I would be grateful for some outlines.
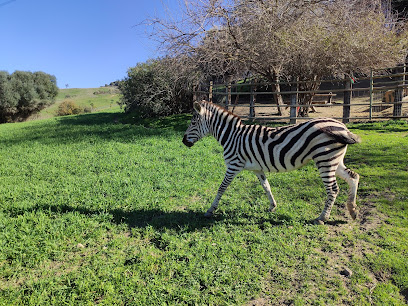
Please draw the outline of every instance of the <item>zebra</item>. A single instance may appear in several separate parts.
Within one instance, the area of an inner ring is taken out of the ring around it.
[[[322,118],[314,119],[298,124],[274,128],[260,125],[244,124],[240,117],[215,104],[205,101],[193,102],[194,114],[183,138],[183,144],[189,147],[205,136],[212,134],[224,149],[223,155],[226,167],[226,172],[213,203],[204,216],[211,217],[217,208],[222,195],[238,173],[245,169],[253,172],[260,182],[270,202],[269,211],[275,211],[277,204],[271,192],[270,185],[264,172],[285,172],[297,169],[305,165],[311,160],[315,162],[326,190],[327,197],[323,211],[313,223],[322,224],[329,220],[331,210],[339,191],[336,179],[336,175],[346,181],[349,186],[347,205],[349,213],[354,220],[357,216],[356,207],[356,197],[359,180],[359,175],[344,165],[344,156],[347,149],[347,145],[361,142],[360,137],[350,132],[345,125],[338,121],[330,118]]]

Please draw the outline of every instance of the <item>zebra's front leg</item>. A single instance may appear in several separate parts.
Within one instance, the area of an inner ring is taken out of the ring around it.
[[[263,171],[254,171],[255,174],[258,178],[264,190],[268,197],[270,204],[269,210],[270,212],[274,212],[276,209],[277,204],[271,192],[270,185]]]
[[[223,194],[234,178],[241,170],[242,169],[234,169],[228,168],[226,172],[225,176],[219,188],[216,196],[211,206],[204,215],[205,217],[209,218],[213,216],[213,212],[217,209],[219,202]]]

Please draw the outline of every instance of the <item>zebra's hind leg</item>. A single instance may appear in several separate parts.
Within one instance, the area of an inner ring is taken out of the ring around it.
[[[223,194],[234,178],[241,170],[242,169],[228,168],[226,172],[225,176],[219,188],[216,196],[211,206],[203,216],[209,218],[213,216],[213,212],[217,209],[219,202]]]
[[[322,224],[329,219],[332,208],[339,191],[335,175],[336,171],[337,165],[333,165],[326,167],[319,167],[320,175],[322,179],[327,193],[327,197],[324,208],[322,212],[318,218],[313,222],[316,224]]]
[[[336,175],[344,180],[348,183],[349,187],[349,191],[347,203],[347,207],[350,214],[353,219],[356,219],[357,215],[356,208],[356,198],[359,180],[359,175],[351,170],[345,167],[345,165],[341,162],[338,167],[336,171]]]
[[[258,178],[264,190],[268,197],[270,204],[269,210],[270,212],[274,212],[275,211],[277,206],[276,201],[275,201],[271,192],[270,185],[263,171],[254,171],[255,174]]]

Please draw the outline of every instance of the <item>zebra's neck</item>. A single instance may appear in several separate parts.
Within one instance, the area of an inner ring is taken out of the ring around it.
[[[209,123],[209,131],[220,144],[224,146],[227,141],[232,135],[232,134],[236,133],[240,126],[242,125],[241,118],[219,107],[215,107],[213,111],[210,113],[210,117],[208,121]]]

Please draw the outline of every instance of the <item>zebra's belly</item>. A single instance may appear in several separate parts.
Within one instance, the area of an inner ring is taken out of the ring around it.
[[[251,162],[247,161],[244,167],[245,170],[254,171],[258,171],[269,172],[274,173],[279,172],[290,171],[288,170],[283,170],[277,169],[273,167],[270,165],[260,165],[259,163],[255,162]]]
[[[261,167],[258,163],[255,163],[248,161],[245,164],[244,168],[245,170],[254,171],[268,171],[266,168],[266,170]]]
[[[283,165],[276,163],[273,165],[270,163],[266,162],[261,164],[255,161],[256,162],[247,161],[245,164],[244,168],[245,170],[254,171],[260,171],[274,173],[282,172],[286,172],[298,169],[302,167],[307,164],[310,160],[310,158],[308,158],[301,163],[298,161],[293,165],[289,163],[286,163]]]

